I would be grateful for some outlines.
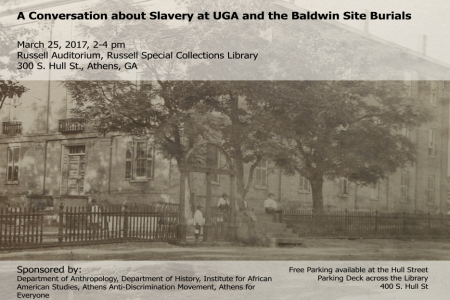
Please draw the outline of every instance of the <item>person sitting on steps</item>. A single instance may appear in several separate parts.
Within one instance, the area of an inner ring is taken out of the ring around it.
[[[268,214],[272,214],[274,217],[274,221],[282,222],[282,210],[279,208],[278,207],[277,201],[275,200],[275,196],[273,193],[269,193],[269,198],[264,201],[265,212]]]

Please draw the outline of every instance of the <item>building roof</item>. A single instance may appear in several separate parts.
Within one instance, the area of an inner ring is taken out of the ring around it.
[[[394,48],[416,58],[446,69],[449,70],[448,77],[444,79],[450,79],[450,64],[445,63],[437,59],[428,56],[419,52],[390,41],[384,39],[371,34],[367,31],[361,30],[334,20],[320,20],[316,22],[320,22],[329,26],[341,29],[380,44],[382,44],[394,49]],[[307,13],[308,10],[289,3],[284,1],[276,1],[275,4],[281,7],[281,9],[292,11],[297,11],[301,13]],[[299,27],[300,24],[305,25],[298,21]]]

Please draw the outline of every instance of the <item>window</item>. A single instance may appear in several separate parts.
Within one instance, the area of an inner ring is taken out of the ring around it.
[[[429,139],[428,152],[428,156],[430,157],[434,157],[436,153],[435,154],[436,142],[436,129],[430,129],[429,132]]]
[[[409,179],[409,172],[407,171],[401,171],[401,182],[400,186],[401,192],[401,201],[404,202],[408,202],[409,198],[408,200]]]
[[[401,129],[401,134],[406,137],[409,138],[410,138],[410,134],[411,130],[407,127],[405,127]]]
[[[137,74],[136,83],[136,92],[137,92],[136,96],[138,97],[142,97],[142,99],[150,100],[149,104],[153,104],[153,101],[150,101],[151,95],[151,94],[153,90],[154,81],[150,80],[144,73],[139,73]]]
[[[21,98],[16,95],[11,99],[10,106],[10,122],[17,121],[20,119],[19,112],[20,112],[20,108],[19,107],[22,103],[22,102]]]
[[[67,147],[68,153],[67,158],[68,168],[67,173],[67,191],[68,195],[84,195],[84,183],[86,167],[85,146],[83,145],[76,146],[71,146]]]
[[[308,180],[304,176],[300,175],[299,188],[300,191],[304,193],[309,193],[311,190],[310,184]]]
[[[435,200],[435,176],[431,175],[428,176],[427,193],[427,203],[430,204],[434,204]]]
[[[376,183],[370,184],[370,199],[374,200],[378,200],[379,198],[379,182],[377,181]]]
[[[267,168],[268,164],[267,161],[261,161],[259,165],[256,167],[255,172],[256,177],[255,184],[255,185],[259,186],[263,186],[266,187],[267,185],[267,175],[268,177]]]
[[[404,83],[406,87],[406,92],[408,96],[411,96],[413,93],[413,81],[419,79],[419,74],[417,71],[411,70],[407,70],[409,71],[404,71]]]
[[[403,127],[401,130],[401,135],[405,136],[406,138],[410,139],[411,130],[407,127]],[[401,149],[405,150],[404,149],[406,148],[404,143],[402,141],[401,145]]]
[[[13,183],[18,182],[19,170],[20,151],[20,147],[8,147],[7,154],[7,163],[8,161],[7,170],[7,180],[5,180],[9,183]]]
[[[406,91],[408,96],[411,96],[412,92],[412,76],[413,76],[411,71],[405,71],[404,74],[404,83],[406,87]]]
[[[342,196],[347,197],[349,194],[349,187],[348,178],[341,178],[339,181],[339,186],[340,196]]]
[[[126,153],[125,158],[125,179],[130,180],[134,179],[136,180],[149,179],[153,178],[153,163],[154,151],[151,147],[149,141],[139,140],[135,140],[137,141],[127,143]]]
[[[127,143],[126,154],[126,164],[125,179],[132,179],[132,166],[133,148],[133,142],[129,142]]]
[[[69,154],[81,154],[85,153],[85,146],[83,145],[81,146],[75,146],[69,147]]]
[[[437,99],[438,85],[437,81],[431,81],[430,84],[430,105],[434,107],[436,107],[437,103]]]
[[[142,142],[138,141],[140,142],[136,142],[136,156],[135,154],[136,160],[136,170],[135,177],[138,178],[146,178],[147,176],[147,142]]]

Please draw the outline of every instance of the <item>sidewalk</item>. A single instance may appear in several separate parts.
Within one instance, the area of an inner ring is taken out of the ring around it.
[[[206,247],[202,246],[192,247],[183,247],[157,242],[127,243],[96,245],[80,247],[49,248],[0,253],[0,260],[66,260],[175,260],[280,260],[450,260],[450,240],[410,241],[371,239],[348,240],[344,239],[305,239],[303,245],[299,247],[287,247],[273,248],[240,246],[218,247]]]

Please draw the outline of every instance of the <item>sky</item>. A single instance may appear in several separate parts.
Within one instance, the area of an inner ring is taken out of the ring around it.
[[[365,12],[365,10],[374,11],[381,13],[400,12],[404,11],[412,14],[412,20],[403,21],[379,21],[373,20],[369,22],[369,32],[373,35],[398,44],[407,48],[417,51],[419,35],[423,34],[427,36],[427,55],[450,65],[450,1],[446,0],[353,0],[341,0],[337,1],[325,0],[295,0],[297,6],[310,10],[324,12],[330,11],[341,13],[347,11]],[[340,20],[341,23],[362,29],[363,21],[348,21]]]

